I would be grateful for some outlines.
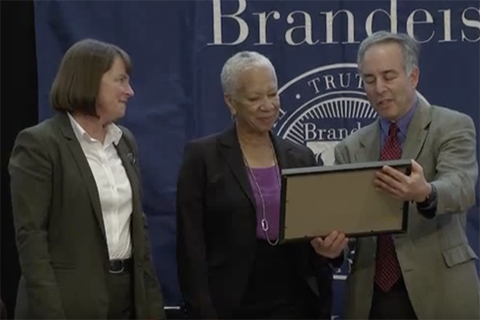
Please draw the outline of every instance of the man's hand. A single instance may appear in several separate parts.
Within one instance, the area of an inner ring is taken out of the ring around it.
[[[336,258],[341,255],[348,244],[348,238],[342,233],[336,232],[338,231],[333,231],[323,239],[320,237],[315,238],[311,240],[311,244],[317,254],[332,259]]]
[[[397,199],[408,201],[423,202],[427,198],[431,191],[431,185],[425,180],[422,167],[416,161],[412,160],[412,165],[411,174],[408,176],[393,168],[385,165],[381,170],[377,172],[374,180],[374,184],[377,189],[382,190],[390,194]]]

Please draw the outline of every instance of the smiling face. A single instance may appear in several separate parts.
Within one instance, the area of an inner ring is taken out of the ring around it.
[[[125,115],[127,101],[134,95],[134,93],[129,81],[129,77],[127,73],[124,61],[120,57],[116,57],[111,67],[102,77],[99,90],[97,102],[97,113],[100,119],[101,119],[105,122],[110,122],[115,121],[121,118]]]
[[[236,117],[238,125],[243,127],[249,131],[259,134],[267,133],[271,130],[279,115],[280,101],[278,92],[276,76],[270,67],[261,65],[249,68],[242,72],[238,77],[236,94],[232,97],[227,94],[225,96],[225,100],[231,111]]]
[[[368,99],[373,107],[381,117],[391,121],[395,121],[402,117],[413,105],[415,98],[415,92],[419,76],[419,70],[416,66],[409,75],[406,72],[403,53],[400,45],[394,42],[388,42],[372,45],[364,54],[361,64],[361,73],[364,83],[364,88]]]

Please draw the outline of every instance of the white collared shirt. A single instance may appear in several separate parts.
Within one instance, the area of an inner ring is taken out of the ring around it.
[[[95,180],[101,206],[110,260],[117,259],[126,259],[131,257],[132,246],[131,242],[130,225],[132,210],[132,194],[131,185],[121,160],[114,145],[118,145],[123,133],[120,128],[114,124],[107,125],[107,133],[103,144],[90,136],[69,113],[70,121],[74,132],[79,142],[86,157]]]

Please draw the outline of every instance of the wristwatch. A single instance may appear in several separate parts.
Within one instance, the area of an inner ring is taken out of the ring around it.
[[[436,201],[437,193],[437,191],[434,185],[432,184],[430,184],[431,188],[431,191],[424,201],[417,203],[418,206],[424,208],[429,206]]]

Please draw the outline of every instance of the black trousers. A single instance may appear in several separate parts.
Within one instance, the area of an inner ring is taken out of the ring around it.
[[[108,276],[109,304],[108,319],[134,319],[135,316],[133,298],[133,277],[130,271],[126,271],[118,274],[110,273]]]
[[[2,300],[0,298],[0,319],[7,319],[7,312],[4,304]]]
[[[400,279],[392,288],[390,291],[386,292],[382,291],[375,283],[375,285],[369,319],[373,320],[380,319],[418,319],[411,304],[403,279]]]

